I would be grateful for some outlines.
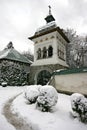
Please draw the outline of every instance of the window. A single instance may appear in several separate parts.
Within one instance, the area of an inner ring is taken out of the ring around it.
[[[40,59],[41,57],[41,49],[39,48],[37,52],[37,59]]]
[[[53,53],[53,49],[52,46],[49,46],[48,51],[48,57],[52,57]]]
[[[63,60],[65,60],[64,57],[64,48],[60,47],[58,47],[58,57]]]
[[[47,50],[45,46],[43,49],[43,58],[46,58],[47,56]]]

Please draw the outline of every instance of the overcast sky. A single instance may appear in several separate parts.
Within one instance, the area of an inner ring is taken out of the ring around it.
[[[37,28],[42,26],[45,25],[45,20],[43,19],[47,16],[48,12],[48,5],[51,5],[52,9],[52,13],[56,20],[57,25],[64,29],[68,28],[72,28],[76,30],[78,34],[83,35],[83,34],[87,34],[87,0],[0,0],[0,50],[4,49],[4,48],[10,40],[11,41],[13,42],[15,49],[21,52],[30,50],[31,51],[33,52],[33,44],[29,39],[28,41],[28,37],[33,35]]]

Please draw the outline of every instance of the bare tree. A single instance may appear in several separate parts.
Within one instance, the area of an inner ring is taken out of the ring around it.
[[[77,32],[72,29],[66,29],[68,30],[64,31],[66,36],[67,36],[70,41],[70,42],[67,46],[67,62],[71,68],[74,67],[80,67],[87,66],[86,60],[85,60],[87,56],[87,36],[83,37],[84,36],[79,36],[75,33]]]
[[[34,61],[34,55],[32,54],[28,51],[24,52],[23,53],[22,55],[23,55],[29,59],[29,60]]]
[[[78,48],[77,53],[78,54],[78,57],[77,60],[79,64],[79,66],[82,66],[83,67],[83,66],[86,66],[85,56],[86,56],[85,54],[87,53],[87,36],[86,37],[80,38],[80,45],[79,45],[80,47]],[[79,60],[79,61],[78,60]]]

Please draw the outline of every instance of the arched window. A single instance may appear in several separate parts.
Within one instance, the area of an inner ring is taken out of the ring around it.
[[[37,52],[37,59],[40,59],[41,57],[41,49],[39,48]]]
[[[43,58],[46,58],[47,56],[47,50],[45,46],[43,49]]]
[[[53,47],[51,46],[49,46],[48,51],[48,57],[52,57],[53,53]]]

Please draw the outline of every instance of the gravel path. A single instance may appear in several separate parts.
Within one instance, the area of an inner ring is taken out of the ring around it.
[[[7,102],[6,103],[3,109],[3,113],[6,118],[8,122],[14,126],[16,130],[32,130],[32,128],[30,128],[29,124],[27,124],[25,120],[20,117],[16,114],[13,114],[11,110],[11,105],[14,99],[18,96],[20,95],[16,95],[16,96],[12,98]]]

